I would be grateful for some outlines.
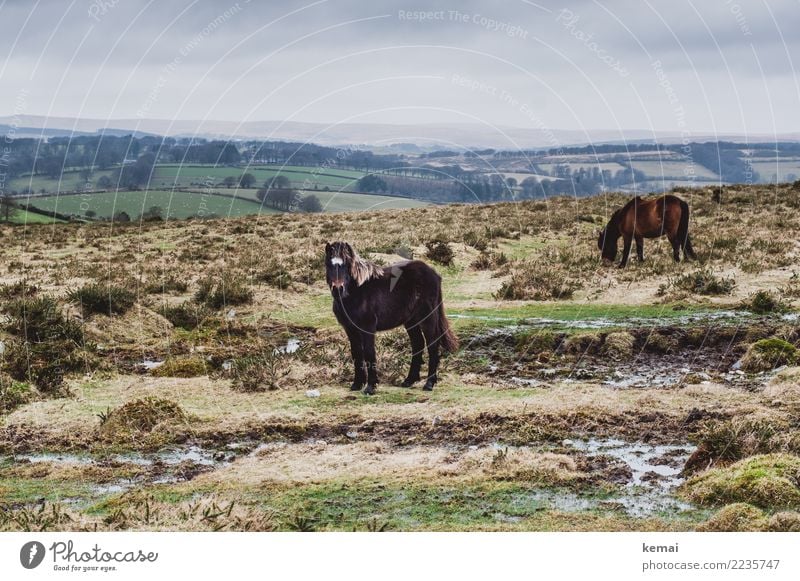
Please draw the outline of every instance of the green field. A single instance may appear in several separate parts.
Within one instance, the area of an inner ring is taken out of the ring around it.
[[[323,206],[324,211],[329,212],[359,211],[366,210],[397,209],[422,207],[429,204],[422,201],[400,197],[378,195],[353,192],[329,192],[313,190],[300,190],[301,196],[315,195],[319,198]],[[215,192],[261,203],[257,196],[257,189],[213,188],[210,192]]]
[[[247,168],[239,167],[220,167],[188,165],[159,165],[150,183],[155,187],[165,187],[198,185],[212,181],[212,186],[229,176],[239,177],[244,173],[251,173],[256,177],[258,186],[278,175],[285,175],[292,183],[293,187],[344,189],[354,189],[357,180],[366,174],[354,171],[292,166],[255,166]]]
[[[94,211],[98,217],[107,218],[124,210],[132,219],[139,216],[150,207],[157,206],[162,208],[165,216],[176,219],[195,217],[232,217],[264,213],[277,213],[269,208],[261,208],[260,204],[241,198],[236,199],[222,196],[185,192],[155,191],[104,192],[82,195],[67,195],[32,198],[31,204],[42,209],[66,214],[84,216],[88,210]]]
[[[75,191],[81,189],[85,186],[85,182],[80,176],[80,172],[76,171],[63,172],[60,180],[47,177],[43,175],[28,176],[13,179],[9,182],[9,186],[12,191],[22,192],[29,188],[35,193],[41,193],[43,190],[50,193],[69,192]],[[96,185],[97,181],[100,177],[105,175],[110,177],[113,170],[95,171],[92,177],[92,183]]]
[[[655,179],[669,178],[682,179],[686,179],[688,175],[693,175],[697,178],[706,179],[719,179],[718,175],[707,168],[697,163],[692,164],[685,161],[632,161],[631,166],[636,170],[642,171],[649,177]]]
[[[427,203],[419,200],[397,197],[345,192],[303,191],[303,195],[313,194],[317,196],[326,212],[371,210],[417,208],[427,206]]]
[[[795,181],[800,175],[800,161],[792,159],[781,159],[777,160],[773,159],[770,161],[754,161],[751,168],[759,174],[759,181],[762,183],[769,183]]]
[[[149,191],[99,192],[88,194],[67,194],[31,198],[30,203],[41,209],[69,215],[85,216],[87,211],[94,211],[99,218],[107,218],[122,211],[126,212],[132,218],[139,216],[152,206],[158,206],[172,219],[182,219],[192,217],[235,217],[247,215],[277,213],[278,211],[262,204],[256,199],[256,189],[220,189],[210,193],[153,190]],[[334,212],[413,208],[427,206],[425,202],[403,198],[344,192],[306,191],[303,195],[313,194],[318,196],[326,212]],[[48,218],[31,213],[29,221],[53,221]]]
[[[9,222],[16,224],[43,224],[62,223],[65,221],[39,214],[18,209],[10,218]]]
[[[228,176],[240,177],[244,172],[251,173],[256,177],[258,186],[277,175],[285,175],[295,188],[341,189],[354,190],[356,181],[365,175],[363,171],[332,169],[301,166],[255,166],[248,168],[229,166],[220,167],[196,165],[175,165],[158,165],[151,181],[151,186],[155,188],[188,187],[192,185],[205,184],[210,180],[214,186]],[[46,192],[51,193],[72,192],[84,189],[86,184],[79,171],[67,171],[62,174],[61,179],[54,179],[43,175],[27,176],[13,179],[8,183],[11,191],[22,192],[29,189],[36,193]],[[91,178],[92,187],[97,188],[97,181],[102,176],[111,176],[113,169],[95,171]]]

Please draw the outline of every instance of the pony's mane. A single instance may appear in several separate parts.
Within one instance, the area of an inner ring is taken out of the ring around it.
[[[351,248],[352,252],[350,257],[350,269],[352,277],[358,286],[360,286],[369,280],[380,277],[383,273],[383,267],[370,261],[366,260],[359,255],[355,250]]]

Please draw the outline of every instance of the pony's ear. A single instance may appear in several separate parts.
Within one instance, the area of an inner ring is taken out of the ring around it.
[[[331,253],[332,247],[330,243],[326,242],[325,249],[326,255],[330,255]]]

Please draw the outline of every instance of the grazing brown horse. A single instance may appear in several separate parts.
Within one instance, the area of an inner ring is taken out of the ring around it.
[[[624,268],[628,261],[632,241],[635,240],[638,260],[643,262],[643,238],[657,238],[666,234],[672,246],[674,261],[680,261],[680,250],[683,249],[685,259],[697,259],[691,244],[688,231],[689,223],[689,208],[687,203],[674,195],[665,194],[660,196],[647,199],[636,197],[614,213],[607,225],[599,234],[598,245],[604,261],[611,263],[616,259],[618,238],[623,237],[623,252],[619,267]]]
[[[360,391],[366,382],[365,394],[374,395],[378,380],[376,366],[375,333],[404,325],[409,336],[412,350],[410,372],[401,385],[410,388],[420,377],[423,351],[427,345],[429,364],[424,390],[431,391],[437,381],[440,345],[448,353],[458,349],[458,342],[449,325],[442,302],[441,278],[431,267],[420,261],[404,261],[385,267],[363,260],[347,242],[326,243],[326,279],[333,297],[333,312],[348,336],[355,369],[355,376],[350,390]]]

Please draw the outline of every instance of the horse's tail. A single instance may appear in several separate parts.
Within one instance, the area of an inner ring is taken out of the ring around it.
[[[677,236],[684,251],[685,256],[692,259],[696,259],[696,255],[692,246],[689,234],[689,219],[690,211],[688,203],[684,200],[680,200],[680,205],[681,213],[679,221]]]
[[[436,336],[439,337],[439,343],[444,351],[449,353],[453,353],[457,351],[459,347],[459,343],[458,339],[453,332],[445,313],[444,304],[442,298],[441,287],[438,294],[438,308],[437,329]]]

